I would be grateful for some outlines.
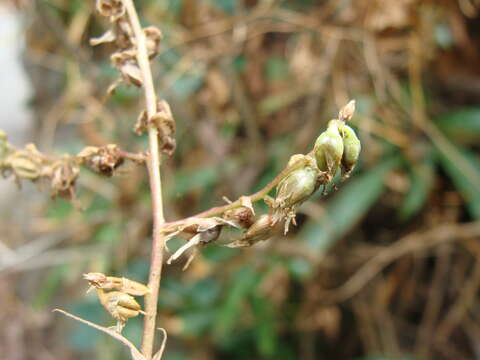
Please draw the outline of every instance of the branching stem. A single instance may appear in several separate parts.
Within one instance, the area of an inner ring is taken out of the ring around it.
[[[174,231],[177,226],[185,222],[186,220],[194,218],[202,218],[211,217],[217,215],[222,214],[227,211],[243,206],[242,199],[246,196],[244,196],[229,204],[221,206],[214,207],[185,219],[178,220],[173,222],[168,222],[164,223],[163,228],[163,232],[169,232]],[[306,159],[302,159],[297,161],[292,165],[286,168],[281,172],[270,182],[263,188],[255,193],[246,197],[249,198],[252,203],[260,200],[264,199],[267,194],[279,183],[289,174],[293,171],[304,166]]]

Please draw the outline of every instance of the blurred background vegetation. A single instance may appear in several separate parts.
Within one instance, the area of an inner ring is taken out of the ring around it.
[[[247,249],[228,249],[215,244],[204,248],[187,271],[182,272],[182,260],[165,268],[160,295],[159,324],[170,333],[165,360],[204,359],[363,359],[474,359],[480,357],[480,189],[480,43],[479,0],[138,0],[143,24],[156,24],[164,34],[160,55],[152,64],[157,90],[170,103],[177,122],[177,150],[171,158],[164,158],[165,213],[170,222],[222,203],[222,196],[233,199],[261,188],[283,168],[291,154],[307,151],[328,122],[349,99],[357,99],[357,112],[352,122],[362,141],[361,163],[350,179],[321,199],[320,194],[300,208],[297,227],[288,234]],[[148,270],[151,223],[149,191],[144,168],[129,164],[113,179],[104,179],[84,169],[79,179],[78,194],[81,211],[66,200],[54,199],[27,184],[5,207],[0,223],[0,347],[3,359],[128,359],[128,354],[117,342],[93,330],[50,312],[58,307],[107,326],[113,323],[81,278],[82,272],[97,271],[145,282]],[[131,131],[143,103],[140,90],[122,85],[111,99],[104,92],[117,75],[109,62],[110,46],[89,47],[88,38],[102,34],[108,24],[93,12],[94,2],[81,0],[12,1],[23,20],[26,43],[23,60],[35,92],[30,104],[35,116],[35,141],[42,151],[58,154],[78,152],[83,146],[116,143],[131,151],[143,150],[147,141]],[[139,343],[142,318],[129,321],[125,335]],[[185,242],[174,238],[169,246],[172,251]]]

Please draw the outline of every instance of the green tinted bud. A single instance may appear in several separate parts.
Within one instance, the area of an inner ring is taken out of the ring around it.
[[[314,159],[308,156],[302,155],[293,155],[289,161],[288,166],[292,166],[297,161],[302,158],[307,160],[305,166],[293,171],[282,180],[277,187],[277,196],[275,200],[276,206],[282,208],[290,207],[294,205],[299,204],[309,198],[316,189],[316,184],[318,172]]]
[[[28,153],[22,152],[18,152],[9,159],[10,165],[15,175],[19,178],[33,180],[37,179],[41,174],[41,164],[32,156]]]
[[[342,166],[344,170],[343,178],[348,178],[350,174],[354,168],[358,160],[361,149],[361,145],[360,141],[352,128],[346,125],[341,125],[340,129],[343,135],[344,152],[342,159]]]
[[[326,131],[324,131],[317,139],[314,148],[314,152],[317,164],[319,170],[326,173],[326,183],[330,182],[335,175],[337,170],[340,165],[342,158],[344,149],[344,145],[342,137],[339,131],[339,127],[342,123],[337,120],[331,120]]]

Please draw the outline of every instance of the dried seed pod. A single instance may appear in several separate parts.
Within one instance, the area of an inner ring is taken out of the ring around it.
[[[353,116],[355,111],[355,107],[356,103],[355,100],[350,100],[339,112],[339,120],[344,121],[342,122],[350,121]]]
[[[108,144],[101,147],[93,147],[89,146],[82,150],[77,156],[80,160],[83,163],[95,172],[107,176],[112,176],[115,169],[121,165],[124,161],[124,157],[120,151],[119,147],[115,144]]]
[[[273,216],[270,214],[263,214],[252,224],[240,239],[233,242],[225,246],[233,248],[249,247],[260,241],[266,240],[270,238],[277,233],[281,231],[281,222],[275,222]]]
[[[361,149],[361,145],[360,141],[352,128],[345,124],[340,127],[340,131],[341,131],[343,135],[344,153],[343,151],[342,161],[341,161],[344,172],[342,177],[345,179],[349,177],[355,166],[359,157]]]
[[[29,144],[25,146],[25,150],[20,150],[12,152],[5,161],[5,165],[10,168],[18,179],[26,179],[34,181],[38,179],[42,174],[43,157],[41,155],[33,144]]]
[[[243,206],[238,208],[226,211],[223,216],[224,219],[233,223],[239,227],[244,228],[249,228],[253,224],[254,220],[254,215],[251,209]]]
[[[51,172],[51,187],[53,196],[59,196],[67,198],[73,198],[74,194],[74,189],[75,183],[79,175],[80,171],[77,165],[65,159],[64,161],[60,161],[52,165]]]
[[[101,273],[96,273],[92,272],[83,275],[84,279],[88,281],[91,287],[98,289],[107,290],[117,290],[130,295],[139,296],[143,296],[149,292],[149,288],[143,284],[126,278],[122,278],[110,276],[106,276],[105,274]]]
[[[299,205],[310,197],[316,189],[316,182],[319,173],[314,159],[310,156],[297,154],[292,156],[289,161],[288,166],[292,166],[293,164],[301,159],[307,160],[305,165],[303,167],[293,171],[289,174],[278,184],[276,198],[273,207],[276,208],[289,208],[295,205]]]
[[[113,21],[124,15],[125,11],[125,8],[121,0],[96,0],[96,6],[97,10],[101,15],[106,17],[110,17],[112,21]]]
[[[148,53],[149,59],[153,58],[158,54],[160,41],[163,37],[163,36],[160,30],[156,27],[152,26],[149,26],[143,29],[143,30],[146,40],[146,45]]]
[[[130,317],[131,318],[135,317],[142,313],[141,308],[137,301],[131,296],[119,291],[105,292],[101,289],[97,289],[97,293],[99,297],[100,301],[102,305],[111,315],[111,316],[117,320],[117,328],[119,333],[127,321]]]
[[[339,126],[343,124],[338,120],[330,120],[327,130],[322,133],[316,140],[314,148],[314,152],[317,164],[319,170],[325,173],[325,183],[331,182],[336,173],[337,170],[340,165],[344,149],[343,139],[339,131]]]

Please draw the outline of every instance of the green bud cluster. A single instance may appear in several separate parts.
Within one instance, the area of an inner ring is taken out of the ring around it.
[[[348,178],[353,170],[358,160],[361,148],[360,142],[353,129],[344,123],[353,116],[355,105],[353,100],[339,112],[339,119],[331,120],[328,124],[327,128],[316,140],[313,150],[307,155],[296,154],[291,157],[287,168],[292,167],[298,162],[302,162],[301,166],[291,170],[277,185],[275,199],[265,198],[267,203],[273,211],[273,224],[285,219],[285,234],[288,230],[290,222],[295,223],[296,208],[310,197],[321,186],[332,182],[337,172],[341,167],[343,180]]]

